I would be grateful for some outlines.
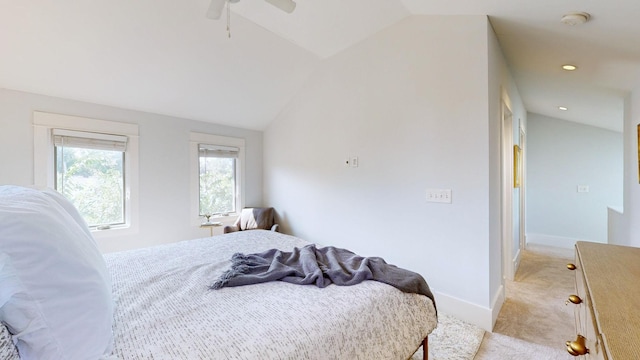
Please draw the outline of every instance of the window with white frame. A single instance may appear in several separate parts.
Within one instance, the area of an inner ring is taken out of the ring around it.
[[[76,207],[83,218],[91,228],[107,228],[113,226],[125,224],[125,212],[126,192],[125,169],[127,136],[73,131],[53,128],[54,152],[55,189],[66,197]]]
[[[205,216],[224,216],[237,213],[243,206],[243,189],[244,139],[200,133],[191,133],[190,137],[192,153],[192,202],[193,224]]]
[[[138,228],[138,125],[50,113],[34,112],[34,176],[36,185],[54,188],[70,200],[78,210],[97,238],[127,233],[136,233]]]
[[[214,214],[227,214],[236,212],[236,165],[239,152],[239,148],[234,147],[206,144],[198,144],[199,170],[199,215],[202,216]]]

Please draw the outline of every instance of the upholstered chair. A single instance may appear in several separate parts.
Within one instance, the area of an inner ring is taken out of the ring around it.
[[[222,229],[224,233],[231,233],[231,232],[257,229],[261,229],[274,231],[278,231],[278,224],[274,223],[275,210],[271,207],[265,208],[244,208],[233,226],[226,226]]]

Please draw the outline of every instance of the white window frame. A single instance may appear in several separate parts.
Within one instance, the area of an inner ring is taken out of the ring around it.
[[[198,226],[203,222],[203,218],[199,214],[200,199],[199,186],[199,157],[198,148],[199,144],[235,147],[239,149],[238,157],[236,159],[236,213],[231,213],[227,215],[236,217],[244,206],[245,180],[244,182],[245,162],[245,139],[204,133],[190,132],[190,141],[191,203],[191,226]],[[220,221],[228,218],[224,216],[215,216],[211,218]]]
[[[53,133],[53,129],[126,136],[128,140],[125,155],[125,224],[102,230],[90,229],[96,239],[127,235],[138,233],[139,229],[139,209],[138,204],[139,194],[138,171],[139,146],[138,125],[66,115],[34,111],[33,115],[34,137],[34,185],[54,188],[55,180],[54,156],[55,156]]]

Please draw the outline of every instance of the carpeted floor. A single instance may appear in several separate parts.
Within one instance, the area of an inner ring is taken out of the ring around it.
[[[429,360],[499,360],[516,358],[520,360],[568,360],[574,358],[566,352],[565,342],[575,336],[574,315],[571,305],[565,303],[569,295],[575,292],[575,273],[566,269],[566,263],[573,262],[574,250],[548,247],[530,244],[522,256],[520,266],[513,281],[506,281],[506,300],[498,317],[493,333],[485,332],[476,326],[465,323],[445,314],[439,314],[439,325],[429,337]],[[422,359],[422,348],[410,359],[413,360]]]
[[[487,332],[480,349],[474,359],[481,360],[515,359],[522,360],[561,360],[574,359],[567,352],[559,347],[554,348],[522,340],[497,333],[489,333]]]
[[[573,359],[566,351],[565,342],[575,335],[574,317],[573,308],[565,303],[569,295],[575,292],[575,273],[566,269],[566,264],[573,261],[573,251],[530,244],[523,253],[520,266],[513,282],[508,281],[506,285],[507,298],[498,317],[493,333],[487,333],[474,360],[510,359],[515,358],[527,360],[550,360]]]

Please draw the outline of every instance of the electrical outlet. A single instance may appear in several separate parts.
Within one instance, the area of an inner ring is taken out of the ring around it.
[[[452,203],[452,189],[427,189],[426,196],[426,202],[445,203]]]

